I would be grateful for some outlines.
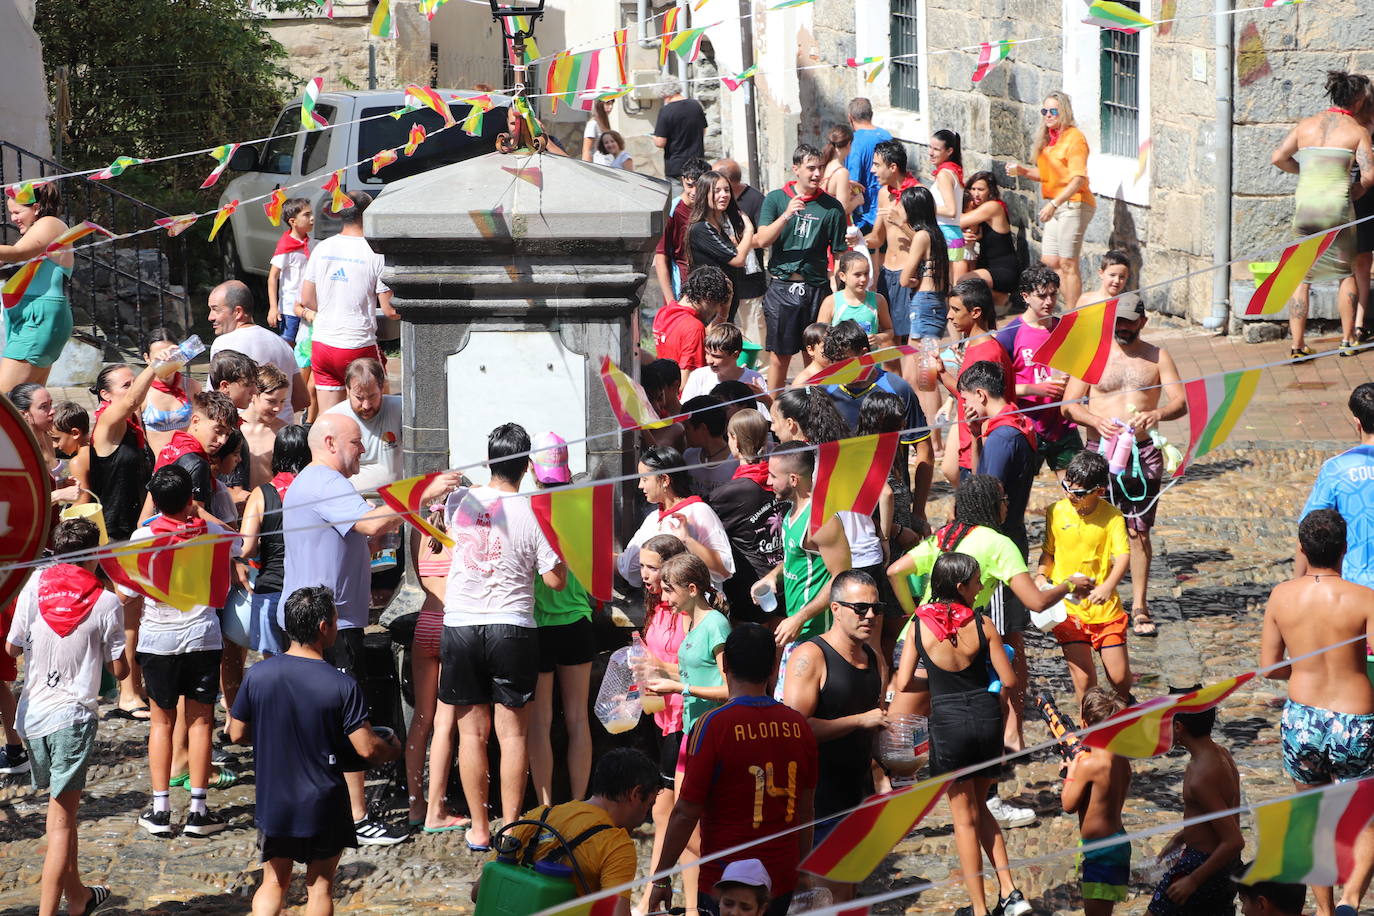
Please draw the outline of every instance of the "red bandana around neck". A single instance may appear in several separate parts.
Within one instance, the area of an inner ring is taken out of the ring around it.
[[[184,375],[180,372],[176,372],[169,380],[154,379],[151,387],[155,390],[172,396],[181,402],[186,402],[188,398],[182,384]]]
[[[1025,437],[1032,451],[1036,450],[1038,446],[1037,439],[1032,420],[1028,415],[1018,412],[1014,406],[1008,404],[1003,410],[986,422],[984,429],[984,440],[995,429],[1006,426],[1014,428]]]
[[[936,602],[919,606],[915,612],[922,622],[929,628],[939,641],[948,640],[957,645],[957,632],[974,617],[974,610],[959,603]]]
[[[65,637],[84,621],[94,607],[103,590],[95,575],[82,567],[70,564],[60,563],[41,572],[38,585],[38,609],[44,620],[59,637]]]
[[[902,181],[895,187],[890,185],[886,186],[889,193],[893,198],[899,198],[902,192],[909,188],[920,186],[920,183],[914,175],[907,173]]]
[[[297,239],[292,232],[286,231],[279,240],[274,251],[274,256],[279,255],[283,255],[298,251],[304,254],[308,255],[309,247],[308,239]]]
[[[296,477],[296,472],[277,472],[271,480],[270,485],[277,491],[279,498],[284,499],[287,490]]]
[[[697,496],[693,496],[682,500],[677,503],[670,509],[660,508],[658,515],[658,519],[661,524],[667,518],[694,504],[704,502]]]
[[[748,478],[767,491],[772,492],[772,488],[768,485],[768,463],[766,460],[750,464],[740,464],[733,473],[732,479]]]
[[[784,183],[783,189],[784,193],[790,198],[800,197],[805,202],[809,202],[817,199],[825,193],[823,189],[818,187],[815,193],[809,196],[805,196],[798,193],[796,180]]]
[[[204,535],[208,533],[208,525],[202,518],[194,518],[187,520],[170,519],[162,515],[156,515],[150,521],[147,526],[156,537],[168,536],[177,541],[185,541]]]
[[[165,466],[174,463],[180,458],[189,454],[199,455],[208,461],[209,457],[201,443],[193,436],[184,430],[177,430],[173,434],[169,443],[162,449],[157,458],[155,469],[160,469]]]

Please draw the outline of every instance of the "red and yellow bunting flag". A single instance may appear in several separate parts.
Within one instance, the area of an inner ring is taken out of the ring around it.
[[[395,148],[389,148],[378,151],[372,158],[371,162],[374,175],[381,169],[397,161],[399,157]]]
[[[1270,315],[1282,310],[1306,276],[1311,267],[1334,242],[1341,230],[1334,230],[1323,235],[1307,239],[1285,249],[1275,269],[1257,289],[1251,298],[1245,311],[1246,315]]]
[[[626,430],[663,428],[672,424],[675,420],[659,418],[642,387],[622,370],[608,357],[603,357],[600,374],[611,408],[622,428]]]
[[[1249,672],[1203,687],[1186,694],[1161,696],[1133,706],[1113,717],[1097,730],[1082,736],[1084,745],[1108,750],[1126,757],[1145,758],[1163,754],[1173,746],[1172,723],[1175,714],[1200,712],[1215,706],[1256,675]]]
[[[818,455],[809,525],[809,530],[813,535],[838,511],[852,511],[861,515],[869,515],[874,511],[893,464],[900,432],[848,438],[818,445]]]
[[[423,126],[417,123],[412,125],[409,134],[408,139],[402,150],[405,156],[409,157],[413,155],[420,144],[424,142],[427,136],[427,132]]]
[[[1034,354],[1034,361],[1065,372],[1090,384],[1099,383],[1109,355],[1115,324],[1118,300],[1116,298],[1075,310],[1062,317],[1049,337]]]
[[[335,170],[320,189],[331,193],[330,211],[336,213],[354,206],[353,202],[342,189],[343,169]]]
[[[327,127],[329,122],[317,113],[316,108],[321,91],[323,81],[322,77],[315,77],[306,84],[303,94],[301,113],[301,124],[306,131]]]
[[[892,849],[938,802],[951,780],[947,777],[938,777],[879,797],[884,801],[869,804],[845,816],[830,833],[800,864],[798,869],[838,883],[859,883],[866,879]]]
[[[113,237],[113,232],[90,221],[85,221],[68,229],[51,242],[45,250],[45,254],[52,254],[73,246],[75,242],[89,235],[96,234],[102,235],[108,238]]]
[[[215,185],[227,167],[230,159],[241,144],[235,143],[221,145],[213,150],[208,154],[217,160],[217,165],[201,184],[201,190]]]
[[[90,176],[90,180],[107,180],[119,176],[130,166],[145,163],[145,159],[120,155],[109,166]]]
[[[219,209],[216,213],[208,239],[213,241],[223,225],[236,210],[240,201],[235,199]]]
[[[669,51],[669,43],[677,30],[677,24],[681,11],[681,7],[675,6],[664,14],[663,21],[663,27],[660,35],[659,56],[659,69],[665,68]]]
[[[0,301],[5,309],[13,308],[21,302],[26,291],[44,260],[39,259],[26,262],[0,288]]]
[[[165,229],[170,237],[174,237],[180,234],[195,223],[199,217],[195,214],[184,214],[182,215],[160,218],[154,220],[155,225]]]
[[[624,85],[629,83],[627,64],[628,29],[622,28],[614,31],[614,48],[619,84]]]
[[[620,896],[614,894],[590,900],[578,898],[560,907],[550,908],[550,916],[614,916]]]
[[[19,205],[30,206],[36,202],[36,189],[48,183],[44,181],[29,181],[6,186],[5,191],[6,198],[15,200]]]
[[[101,567],[114,582],[184,612],[190,612],[200,605],[220,609],[226,602],[230,586],[233,538],[227,535],[207,533],[184,539],[175,534],[163,534],[111,548],[114,554],[101,558]]]
[[[917,347],[910,345],[895,345],[866,353],[835,363],[819,372],[807,381],[806,385],[837,385],[850,384],[869,374],[874,367],[884,362],[898,359],[906,355],[915,355],[919,352]]]
[[[273,191],[268,201],[263,205],[264,211],[271,225],[275,227],[280,226],[283,213],[284,204],[287,198],[285,189],[279,187]]]
[[[404,516],[407,521],[425,535],[434,538],[440,543],[451,549],[456,545],[454,540],[427,520],[425,508],[421,504],[420,499],[425,490],[434,479],[442,475],[440,471],[401,480],[378,488],[378,494],[387,505]]]
[[[615,557],[613,525],[614,510],[613,483],[579,489],[552,488],[531,494],[531,505],[545,537],[567,565],[570,573],[596,598],[607,601],[612,598]]]
[[[437,91],[431,88],[412,84],[407,86],[405,92],[405,97],[408,103],[412,102],[418,106],[427,107],[443,118],[445,127],[451,127],[456,124],[456,120],[452,114],[448,105],[442,98]]]

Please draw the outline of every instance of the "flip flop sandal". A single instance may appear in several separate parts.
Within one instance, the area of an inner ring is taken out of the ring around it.
[[[86,906],[82,911],[81,916],[88,916],[111,899],[112,893],[107,887],[101,886],[89,886],[88,889],[92,894]]]
[[[145,723],[150,721],[151,717],[151,709],[147,706],[140,706],[131,710],[127,710],[121,707],[116,707],[107,712],[106,719],[122,719]],[[145,715],[137,715],[142,712]]]
[[[1158,629],[1157,625],[1149,615],[1132,615],[1132,630],[1134,635],[1142,637],[1154,637],[1158,635]]]
[[[456,818],[455,822],[442,826],[433,828],[426,826],[422,827],[423,832],[429,834],[434,834],[453,831],[465,830],[471,826],[471,819],[463,818]]]

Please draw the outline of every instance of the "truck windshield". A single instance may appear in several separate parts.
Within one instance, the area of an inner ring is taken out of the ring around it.
[[[361,113],[362,118],[372,118],[359,124],[359,148],[356,160],[368,159],[382,149],[403,147],[407,141],[412,124],[420,124],[429,135],[410,158],[400,153],[400,158],[374,175],[370,161],[358,166],[359,178],[368,183],[387,183],[439,167],[462,161],[493,151],[496,136],[506,129],[506,112],[502,105],[484,114],[481,137],[469,136],[458,126],[439,132],[443,126],[443,118],[427,108],[406,113],[398,118],[373,116],[387,114],[395,109],[391,107],[364,108]],[[455,100],[450,107],[453,116],[461,123],[470,110],[470,105]]]

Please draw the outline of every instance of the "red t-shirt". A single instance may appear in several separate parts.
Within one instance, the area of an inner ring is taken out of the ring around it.
[[[655,254],[663,254],[677,263],[680,277],[685,280],[688,273],[688,255],[687,234],[690,218],[690,207],[680,199],[672,212],[658,243],[655,249]],[[664,291],[665,298],[672,291]]]
[[[657,358],[672,359],[683,371],[704,367],[704,347],[705,327],[694,308],[682,305],[676,301],[670,301],[660,309],[654,319],[653,330]]]
[[[799,799],[813,795],[818,771],[816,740],[804,716],[766,696],[738,697],[702,717],[691,732],[681,798],[704,806],[700,822],[702,856],[773,834],[801,823]],[[749,848],[734,857],[761,859],[771,878],[774,897],[793,891],[801,858],[799,831]],[[698,886],[711,889],[719,879],[728,859],[703,863]]]
[[[1008,404],[1012,407],[1016,406],[1015,387],[1015,373],[1008,353],[998,341],[995,336],[978,331],[979,340],[967,346],[960,368],[960,374],[974,363],[985,360],[998,363],[1002,368],[1006,382],[1004,389],[1004,396]],[[974,470],[971,454],[972,441],[967,424],[961,423],[959,427],[959,467]],[[964,399],[962,393],[958,391],[956,385],[957,407],[957,416],[961,421],[964,416]]]

